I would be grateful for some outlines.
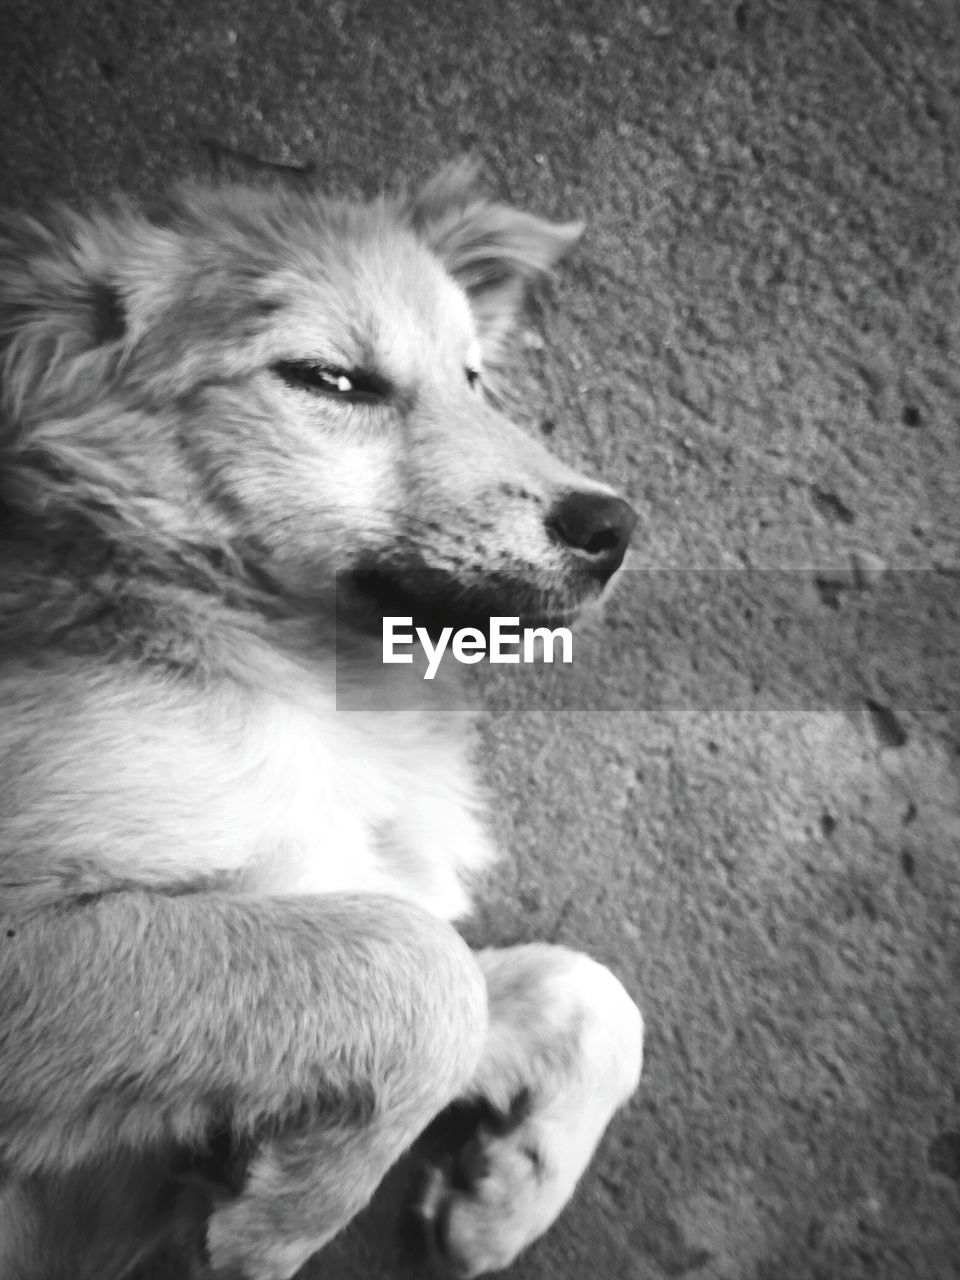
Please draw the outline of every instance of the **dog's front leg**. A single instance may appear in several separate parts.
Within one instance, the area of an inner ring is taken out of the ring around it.
[[[643,1023],[638,1009],[612,972],[581,954],[558,947],[534,944],[478,953],[477,959],[487,981],[490,1018],[488,1037],[479,1068],[463,1101],[480,1101],[491,1115],[452,1159],[431,1171],[420,1209],[425,1222],[429,1247],[436,1269],[460,1280],[503,1268],[550,1226],[570,1197],[613,1114],[637,1087],[642,1065]]]
[[[219,1201],[205,1226],[206,1261],[201,1274],[223,1280],[285,1280],[364,1206],[385,1173],[436,1113],[462,1091],[476,1070],[487,1027],[486,989],[473,955],[452,928],[410,905],[385,897],[344,895],[266,899],[219,893],[169,895],[119,892],[26,914],[0,916],[0,1276],[48,1280],[122,1274],[119,1257],[106,1261],[110,1239],[91,1240],[91,1222],[148,1223],[153,1186],[158,1218],[168,1213],[168,1179],[146,1171],[168,1151],[202,1150],[211,1136],[226,1133],[248,1157],[240,1193]],[[109,1187],[107,1214],[97,1186]]]

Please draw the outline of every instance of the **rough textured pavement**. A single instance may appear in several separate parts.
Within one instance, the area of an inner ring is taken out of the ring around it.
[[[640,1095],[615,1124],[565,1219],[513,1269],[517,1280],[595,1276],[759,1280],[960,1275],[960,664],[957,659],[960,529],[960,221],[960,9],[950,0],[687,0],[683,2],[269,0],[4,0],[0,130],[3,198],[11,203],[158,187],[184,173],[262,176],[224,148],[313,165],[324,186],[355,195],[425,176],[443,160],[473,148],[499,194],[548,214],[585,216],[589,235],[529,314],[518,379],[518,413],[566,458],[620,483],[641,511],[632,571],[570,680],[485,680],[484,756],[506,860],[470,933],[489,942],[545,937],[586,949],[613,966],[640,999],[648,1021],[648,1066]],[[395,1225],[410,1172],[401,1168],[370,1211],[308,1271],[319,1280],[422,1276]]]

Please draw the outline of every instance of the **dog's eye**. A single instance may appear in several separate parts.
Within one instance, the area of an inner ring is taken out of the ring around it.
[[[309,361],[280,361],[273,365],[273,371],[289,386],[349,402],[372,402],[384,400],[390,387],[382,377],[360,370],[344,370]]]
[[[465,375],[468,386],[472,389],[477,389],[481,383],[481,373],[478,368],[470,366],[465,366]]]

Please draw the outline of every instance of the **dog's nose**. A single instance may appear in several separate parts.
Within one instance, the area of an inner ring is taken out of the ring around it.
[[[637,520],[637,514],[627,502],[617,496],[584,492],[572,492],[560,499],[548,513],[547,526],[557,541],[572,551],[595,578],[606,581],[621,565]]]

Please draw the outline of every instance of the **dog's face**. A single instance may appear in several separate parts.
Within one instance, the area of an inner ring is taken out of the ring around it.
[[[631,508],[611,491],[572,472],[494,409],[484,386],[527,279],[547,270],[580,233],[475,197],[467,168],[449,169],[412,200],[363,206],[337,204],[294,193],[229,189],[184,192],[146,216],[122,208],[102,218],[67,218],[51,229],[20,223],[0,254],[0,342],[5,342],[6,453],[20,493],[40,474],[48,491],[115,507],[118,517],[172,539],[225,542],[293,593],[311,595],[337,580],[359,599],[373,599],[381,612],[445,615],[466,622],[494,613],[563,620],[600,592],[622,560],[635,519]]]

